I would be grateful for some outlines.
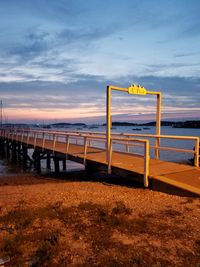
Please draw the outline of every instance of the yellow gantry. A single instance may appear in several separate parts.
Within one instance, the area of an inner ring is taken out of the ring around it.
[[[162,103],[161,100],[162,96],[161,92],[154,91],[150,91],[143,87],[142,86],[133,84],[128,87],[129,88],[124,88],[116,86],[111,85],[107,86],[107,161],[109,161],[110,154],[111,148],[112,150],[111,143],[111,129],[112,125],[111,114],[111,91],[114,90],[125,92],[132,95],[142,95],[144,96],[148,94],[151,95],[156,95],[157,97],[157,106],[156,125],[156,135],[160,136],[161,132],[161,107]],[[155,149],[156,159],[159,159],[159,153],[160,139],[158,136],[156,139]],[[111,172],[111,171],[112,170],[108,171]]]

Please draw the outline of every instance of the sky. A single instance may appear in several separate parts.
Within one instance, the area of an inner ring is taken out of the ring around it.
[[[150,90],[162,92],[163,98],[162,119],[178,120],[183,119],[200,119],[200,18],[199,14],[200,6],[199,0],[81,0],[0,0],[0,98],[3,102],[4,110],[4,121],[9,122],[30,122],[35,123],[46,122],[75,122],[98,123],[105,122],[106,98],[106,85],[113,85],[127,87],[131,84],[139,84]],[[114,121],[122,121],[155,120],[156,101],[154,96],[138,96],[130,95],[120,92],[112,92],[112,113]]]

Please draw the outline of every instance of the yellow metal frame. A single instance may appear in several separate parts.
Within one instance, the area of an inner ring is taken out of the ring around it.
[[[107,137],[107,162],[110,162],[109,155],[110,155],[111,135],[111,129],[112,125],[111,118],[111,91],[113,90],[125,92],[130,94],[139,95],[148,95],[146,94],[152,95],[156,95],[157,97],[157,106],[156,125],[156,135],[161,135],[161,110],[162,100],[162,96],[161,92],[151,91],[149,91],[143,87],[142,87],[138,85],[131,85],[130,87],[126,88],[119,87],[111,85],[110,85],[108,86],[107,87],[107,101],[106,108],[107,106],[106,113],[107,129],[106,133]],[[159,154],[160,138],[158,137],[156,138],[155,151],[156,159],[159,159]]]

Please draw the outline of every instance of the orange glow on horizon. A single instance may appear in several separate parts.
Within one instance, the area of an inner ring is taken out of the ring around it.
[[[55,109],[51,110],[45,109],[41,110],[37,109],[13,109],[9,108],[7,109],[6,110],[6,118],[7,116],[9,120],[30,120],[35,119],[39,120],[43,120],[60,119],[58,120],[67,119],[71,119],[88,118],[100,116],[104,116],[105,114],[104,112],[98,111],[91,109],[91,110],[87,108],[88,109],[80,108],[72,109],[68,110],[64,109]]]
[[[7,122],[16,121],[36,121],[34,120],[43,121],[61,120],[65,121],[67,120],[74,121],[72,120],[78,121],[78,120],[87,122],[99,117],[103,122],[106,115],[105,111],[99,110],[93,107],[89,108],[83,108],[63,109],[48,109],[26,108],[7,108],[6,107],[4,121],[7,117]],[[130,109],[125,109],[117,111],[115,110],[112,111],[112,115],[116,117],[115,121],[133,121],[133,120],[137,121],[141,120],[150,121],[155,120],[155,112],[151,110],[147,113],[143,112],[144,113],[136,112],[135,113],[131,112],[130,114]],[[200,111],[196,111],[194,110],[189,112],[187,111],[184,112],[180,110],[175,110],[177,111],[171,112],[167,111],[162,113],[162,119],[174,119],[195,118],[200,117]]]

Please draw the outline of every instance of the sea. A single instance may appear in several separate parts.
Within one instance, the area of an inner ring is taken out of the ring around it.
[[[156,134],[156,126],[116,126],[112,128],[112,133],[120,133],[143,134]],[[171,151],[166,151],[160,150],[160,159],[163,160],[182,163],[186,164],[190,164],[190,160],[194,157],[192,153],[187,153]],[[200,129],[182,128],[174,128],[170,126],[161,126],[161,135],[188,136],[195,136],[200,137]],[[194,141],[190,140],[166,139],[161,139],[159,144],[163,147],[170,147],[194,150]],[[23,172],[20,166],[14,164],[10,161],[4,159],[0,159],[0,176],[9,175],[14,175]],[[105,126],[90,125],[86,127],[75,126],[71,126],[66,128],[52,128],[49,130],[66,131],[82,131],[103,132],[107,131]],[[69,172],[80,171],[84,170],[84,165],[74,162],[67,160],[67,168],[65,172]],[[129,151],[136,154],[143,154],[143,147],[131,146]],[[113,144],[113,150],[125,151],[125,145]],[[46,169],[46,164],[43,159],[42,164],[42,172],[46,173],[50,171]],[[150,151],[150,157],[154,158],[155,154],[155,150],[153,147]],[[104,147],[106,144],[92,142],[92,145]],[[150,146],[155,146],[155,139],[151,137],[150,142]],[[54,167],[52,161],[51,168],[52,172]],[[28,171],[35,171],[31,167]],[[33,151],[29,150],[30,157]],[[142,138],[140,137],[136,137],[137,139]]]

